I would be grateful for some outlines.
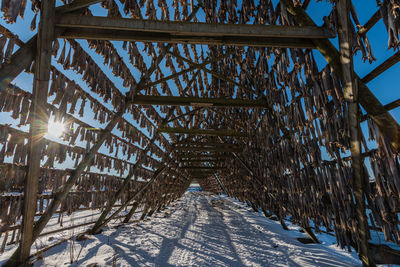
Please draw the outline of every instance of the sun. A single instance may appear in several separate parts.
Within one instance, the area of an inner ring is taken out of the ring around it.
[[[63,134],[65,127],[63,123],[54,121],[49,121],[48,126],[48,135],[53,137],[58,138]]]

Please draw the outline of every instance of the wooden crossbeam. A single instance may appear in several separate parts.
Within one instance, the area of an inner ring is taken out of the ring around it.
[[[240,148],[230,147],[177,147],[173,149],[176,151],[205,151],[226,152],[240,152],[241,150]]]
[[[238,148],[240,147],[236,144],[232,144],[226,143],[228,144],[223,143],[209,142],[199,142],[195,143],[192,142],[188,143],[177,143],[173,145],[176,148]]]
[[[205,158],[200,156],[194,156],[182,157],[178,159],[177,158],[178,162],[184,162],[182,163],[189,162],[221,162],[225,159],[232,158],[232,157],[225,154],[226,155],[223,155],[216,157]]]
[[[381,74],[387,70],[400,61],[400,53],[399,51],[387,59],[381,64],[375,68],[369,73],[361,80],[363,83],[367,83],[378,77]]]
[[[195,171],[189,172],[189,174],[190,176],[201,177],[205,178],[211,176],[209,175],[213,175],[215,172],[215,170],[209,170],[205,171]]]
[[[220,147],[224,148],[228,147],[232,148],[236,148],[239,146],[236,144],[225,143],[213,142],[195,142],[189,141],[191,142],[179,142],[174,144],[174,147],[213,147]]]
[[[200,171],[206,170],[210,170],[225,169],[226,167],[207,166],[183,166],[185,167],[180,167],[180,169],[193,170],[202,170]]]
[[[302,27],[296,26],[268,25],[232,24],[208,23],[194,22],[142,20],[122,18],[116,18],[93,16],[84,16],[70,14],[57,17],[56,26],[75,28],[92,28],[97,29],[120,30],[135,31],[155,33],[164,33],[175,34],[181,36],[189,35],[198,36],[230,36],[253,37],[268,37],[291,38],[334,38],[335,34],[323,27],[311,26],[304,26]]]
[[[382,18],[381,13],[379,8],[374,14],[367,22],[366,24],[359,29],[358,34],[361,36],[367,33],[381,18]]]
[[[194,167],[192,168],[205,169],[201,167],[211,168],[224,169],[226,169],[226,166],[224,165],[214,165],[210,164],[206,165],[198,164],[187,164],[189,165],[184,165],[180,166],[180,169],[185,169],[189,171],[194,169],[191,168]]]
[[[385,105],[384,104],[384,108],[388,111],[390,111],[396,108],[400,107],[400,99],[398,99],[396,100],[391,102]],[[368,119],[368,114],[364,114],[361,118],[361,122],[362,122]]]
[[[184,159],[180,160],[180,162],[185,163],[193,163],[197,162],[202,163],[217,163],[222,161],[214,158],[210,158],[208,159]]]
[[[182,106],[189,106],[210,107],[214,106],[219,107],[256,107],[265,108],[267,104],[264,99],[251,100],[243,99],[237,99],[215,98],[206,98],[190,97],[168,96],[149,96],[139,95],[134,98],[133,104],[144,105],[159,105]]]
[[[105,30],[99,29],[87,29],[83,28],[79,29],[68,29],[61,27],[57,27],[61,30],[59,33],[58,38],[74,39],[82,39],[86,40],[90,39],[99,40],[128,41],[146,42],[163,43],[167,43],[171,44],[176,43],[185,43],[209,45],[243,46],[265,47],[286,48],[301,48],[316,49],[311,39],[289,38],[265,37],[241,37],[237,36],[229,37],[213,37],[203,36],[205,37],[172,35],[168,33],[162,33],[156,34],[152,33],[132,31]]]
[[[230,158],[232,157],[227,154],[223,154],[218,156],[209,156],[205,155],[201,156],[195,156],[191,155],[187,156],[181,156],[178,160],[181,162],[189,162],[193,161],[204,162],[210,162],[214,161],[216,162],[221,161],[224,159]]]
[[[67,14],[59,17],[56,26],[65,29],[59,36],[65,38],[87,39],[110,40],[138,41],[159,42],[177,42],[209,44],[242,45],[284,47],[293,47],[314,48],[315,46],[310,39],[320,39],[335,38],[334,34],[323,28],[315,26],[307,27],[290,26],[234,24],[218,24],[162,21],[140,20],[133,19],[119,18],[79,16]]]
[[[164,127],[160,127],[159,129],[158,127],[158,132],[170,133],[183,134],[200,135],[221,136],[228,136],[243,137],[247,137],[247,133],[243,132],[237,132],[230,130],[222,130],[202,129],[192,129],[182,128],[176,127],[178,128]]]

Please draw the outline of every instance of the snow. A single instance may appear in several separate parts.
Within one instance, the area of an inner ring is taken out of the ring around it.
[[[144,220],[122,225],[118,227],[116,221],[101,234],[89,237],[83,241],[69,240],[45,252],[41,260],[36,262],[34,266],[62,266],[71,265],[71,258],[74,262],[71,266],[87,266],[93,264],[100,266],[108,266],[112,265],[123,266],[362,266],[355,252],[350,253],[338,248],[334,237],[324,234],[316,234],[322,244],[303,244],[298,241],[297,237],[306,237],[297,226],[289,225],[290,231],[284,231],[278,222],[267,219],[259,213],[254,212],[242,203],[225,196],[215,195],[203,192],[186,192],[184,196],[167,209]],[[1,254],[0,261],[4,260]]]

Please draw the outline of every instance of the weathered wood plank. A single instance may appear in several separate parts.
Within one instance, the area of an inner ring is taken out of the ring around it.
[[[202,171],[207,170],[211,170],[209,171],[215,170],[226,169],[226,167],[206,166],[183,166],[185,167],[180,167],[180,169],[193,170],[198,170]]]
[[[204,151],[225,152],[241,152],[241,149],[237,147],[236,148],[234,147],[178,147],[174,148],[174,151]]]
[[[400,61],[400,50],[393,55],[387,59],[381,64],[375,68],[363,78],[362,77],[361,81],[366,84],[368,83],[390,68]]]
[[[358,34],[362,36],[363,35],[364,35],[379,21],[382,17],[380,11],[380,9],[378,9],[374,14],[367,22],[363,27],[359,29]]]
[[[176,35],[162,32],[155,34],[150,32],[128,31],[115,30],[91,29],[82,28],[76,29],[69,29],[62,27],[56,27],[60,29],[58,37],[60,38],[75,39],[86,39],[103,40],[126,41],[150,42],[163,43],[187,43],[211,45],[227,45],[244,46],[265,47],[288,48],[307,48],[312,49],[316,48],[311,39],[301,38],[264,37],[223,36],[210,36]]]
[[[213,106],[220,107],[260,107],[265,108],[267,104],[264,99],[251,100],[243,99],[237,99],[215,98],[207,98],[189,97],[167,96],[151,96],[137,95],[133,101],[133,104],[144,105],[159,105],[182,106],[190,106],[209,107]]]
[[[160,132],[171,133],[184,134],[201,135],[222,136],[230,136],[243,137],[247,137],[247,133],[243,132],[237,132],[230,130],[226,130],[198,129],[175,128],[165,127],[161,127],[157,130]]]
[[[156,37],[162,33],[167,33],[176,36],[193,36],[216,37],[226,37],[233,36],[249,38],[250,37],[266,37],[289,38],[334,38],[335,34],[322,27],[312,26],[299,27],[299,26],[265,25],[235,24],[224,24],[210,23],[192,22],[170,21],[142,20],[122,18],[116,18],[92,16],[81,16],[70,14],[59,16],[55,26],[68,28],[93,29],[128,31],[133,31],[153,33]]]

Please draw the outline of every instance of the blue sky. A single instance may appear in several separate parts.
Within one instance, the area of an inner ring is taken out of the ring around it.
[[[359,52],[355,57],[355,70],[361,78],[396,52],[387,48],[387,42],[388,38],[386,30],[381,19],[368,33],[368,37],[370,41],[376,61],[371,64],[367,62],[363,62]],[[371,90],[383,104],[386,104],[400,98],[400,92],[397,80],[399,75],[400,65],[397,64],[379,77],[370,82],[368,85]],[[15,24],[6,24],[2,19],[0,22],[12,31],[17,34],[22,41],[26,41],[36,33],[29,29],[33,15],[30,9],[30,2],[29,0],[24,19],[19,18]],[[355,5],[361,25],[363,24],[378,10],[375,0],[364,0],[362,1],[353,1]],[[310,5],[307,11],[318,25],[322,25],[323,22],[322,17],[328,15],[331,9],[331,4],[326,1],[317,2],[312,0]],[[23,73],[13,82],[25,90],[31,91],[33,75]],[[127,88],[122,87],[122,79],[113,76],[109,68],[106,67],[102,69],[107,75],[121,91],[126,92]],[[63,71],[68,77],[72,79],[88,92],[90,91],[79,75],[71,71]],[[102,57],[88,49],[86,41],[78,41],[100,66],[102,66],[103,61]],[[93,115],[89,109],[85,114],[87,116],[82,120],[96,127],[100,127],[105,126],[92,119]],[[119,53],[124,59],[133,74],[137,80],[140,75],[136,69],[129,65],[128,57],[126,52]],[[105,11],[98,4],[90,8],[97,15],[106,15]],[[326,62],[319,53],[315,51],[317,62],[321,68],[325,66]],[[0,113],[0,123],[12,123],[8,114]],[[399,121],[400,117],[399,109],[390,111],[394,118]],[[122,51],[122,42],[113,42],[116,48]],[[129,114],[124,116],[135,125]],[[374,148],[374,143],[370,142],[370,148]],[[332,41],[337,47],[337,39]],[[361,126],[366,130],[366,122]],[[170,83],[171,90],[174,88],[174,84]],[[149,67],[149,58],[145,58]],[[164,69],[167,76],[170,71]],[[274,6],[279,1],[274,0]],[[59,65],[53,60],[54,65]],[[111,109],[111,105],[105,104]],[[137,47],[143,48],[142,44]],[[101,151],[106,152],[103,148]],[[60,5],[60,1],[56,1]],[[166,2],[171,4],[171,1]],[[57,68],[62,70],[62,67]],[[115,130],[114,133],[119,133]],[[21,128],[25,130],[28,128]]]

